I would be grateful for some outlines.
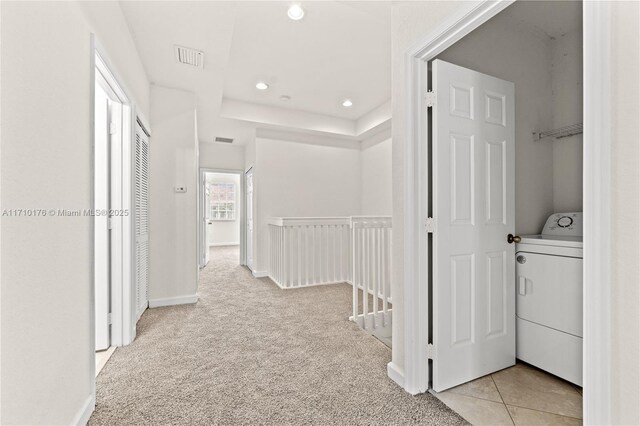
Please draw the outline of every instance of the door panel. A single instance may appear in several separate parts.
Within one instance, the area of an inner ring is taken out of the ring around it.
[[[436,227],[433,238],[433,343],[434,347],[433,390],[441,391],[515,364],[515,274],[514,247],[506,242],[507,235],[514,232],[514,140],[514,87],[511,83],[436,59],[433,63],[433,87],[436,94],[436,104],[433,110],[432,168],[433,172],[433,208]]]

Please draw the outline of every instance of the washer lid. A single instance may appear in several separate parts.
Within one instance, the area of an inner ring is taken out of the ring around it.
[[[551,246],[574,247],[579,248],[583,248],[583,240],[582,236],[569,236],[547,235],[529,235],[527,236],[522,236],[522,241],[518,244],[530,244]]]

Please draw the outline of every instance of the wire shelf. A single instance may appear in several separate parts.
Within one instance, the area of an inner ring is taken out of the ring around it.
[[[559,139],[581,134],[583,133],[583,124],[581,123],[571,125],[552,130],[541,132],[533,132],[534,140],[537,141],[548,138],[552,138]]]

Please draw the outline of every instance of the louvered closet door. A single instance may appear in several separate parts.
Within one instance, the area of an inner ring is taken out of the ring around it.
[[[137,317],[138,320],[148,305],[149,265],[149,222],[148,218],[149,198],[149,136],[145,129],[138,122],[136,126],[135,159],[135,219],[136,263],[135,267],[136,275],[136,303]]]

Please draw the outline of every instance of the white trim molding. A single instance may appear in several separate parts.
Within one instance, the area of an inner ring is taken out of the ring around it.
[[[251,271],[254,278],[263,278],[268,277],[268,271]]]
[[[113,197],[114,204],[111,208],[133,211],[135,195],[133,189],[134,156],[132,154],[132,143],[135,139],[135,127],[136,119],[140,118],[145,124],[147,131],[151,129],[136,102],[130,95],[131,91],[110,59],[109,55],[96,36],[92,32],[92,80],[95,85],[95,76],[96,70],[102,75],[121,102],[123,110],[122,114],[123,118],[122,142],[117,150],[116,160],[120,171],[121,179],[117,189],[118,195]],[[111,287],[112,322],[111,329],[111,345],[118,346],[126,346],[134,341],[136,334],[136,309],[135,302],[136,298],[135,279],[135,248],[134,227],[135,215],[131,214],[128,219],[123,218],[114,218],[114,233],[116,237],[117,249],[121,251],[120,255],[112,257],[113,277]],[[91,104],[93,109],[95,101],[92,97]]]
[[[241,244],[238,242],[224,242],[220,243],[220,242],[218,243],[209,243],[208,246],[211,247],[219,247],[234,246],[238,246]]]
[[[88,422],[91,416],[95,409],[95,394],[93,394],[88,397],[83,405],[76,415],[71,425],[80,426],[85,426]]]
[[[399,386],[404,388],[404,371],[393,362],[389,362],[387,365],[387,369],[388,377],[395,382]]]
[[[610,97],[611,61],[610,54],[611,36],[611,3],[584,1],[583,6],[583,84],[584,126],[583,145],[584,165],[583,169],[584,251],[583,271],[584,283],[583,306],[583,416],[585,425],[612,424],[611,405],[611,257],[611,141],[611,106]]]
[[[193,295],[179,296],[175,297],[154,299],[149,299],[149,308],[155,308],[160,307],[177,305],[186,304],[192,304],[197,303],[198,299],[198,294]]]

